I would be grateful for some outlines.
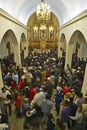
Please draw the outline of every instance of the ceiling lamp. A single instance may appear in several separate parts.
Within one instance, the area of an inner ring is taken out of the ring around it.
[[[37,6],[37,10],[36,15],[38,20],[41,21],[49,21],[50,19],[50,5],[49,5],[43,0],[41,0],[41,5],[39,5]]]

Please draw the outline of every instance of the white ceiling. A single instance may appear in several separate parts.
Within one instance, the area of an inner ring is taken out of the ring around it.
[[[59,21],[60,25],[62,25],[74,17],[82,12],[87,9],[87,0],[46,0],[47,3],[50,4],[51,8],[51,10],[57,17]],[[41,3],[41,0],[0,0],[0,8],[1,8],[17,19],[24,24],[27,25],[27,22],[29,18],[36,10],[37,5]]]

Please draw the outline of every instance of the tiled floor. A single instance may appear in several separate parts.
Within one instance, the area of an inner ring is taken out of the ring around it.
[[[24,117],[16,118],[16,115],[14,109],[13,110],[12,116],[9,117],[9,121],[11,123],[13,129],[12,130],[26,130],[26,129],[23,128],[23,124],[24,124]],[[40,130],[39,127],[41,127],[44,128],[42,130],[45,130],[45,125],[43,123],[41,123],[41,117],[36,117],[32,120],[32,126],[30,126],[29,130]],[[28,130],[28,129],[27,130]]]
[[[24,117],[21,117],[21,118],[16,118],[15,109],[14,109],[14,105],[12,106],[12,116],[9,117],[9,121],[11,123],[13,130],[26,130],[26,129],[23,128],[23,123],[24,123]],[[37,117],[37,119],[33,120],[33,123],[36,122],[36,124],[40,124],[36,126],[34,124],[33,126],[30,126],[30,129],[29,130],[45,130],[46,129],[46,125],[45,124],[41,122],[41,118]],[[56,116],[56,111],[54,111],[54,107],[53,106],[52,113],[53,113],[53,115],[56,118],[57,116]],[[54,93],[55,93],[55,89],[53,93],[53,97],[52,98],[53,101],[54,101]],[[37,127],[40,126],[40,128]],[[40,120],[40,121],[39,120]],[[37,122],[36,121],[37,121]],[[28,129],[27,130],[28,130]]]

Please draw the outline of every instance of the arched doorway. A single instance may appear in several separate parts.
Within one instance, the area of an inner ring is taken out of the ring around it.
[[[18,59],[18,55],[16,55],[18,52],[18,43],[16,37],[14,33],[11,29],[10,29],[6,31],[1,41],[0,48],[0,57],[2,60],[4,56],[8,57],[6,56],[12,56],[12,57],[15,63],[16,62],[17,64]]]
[[[20,49],[21,61],[22,65],[25,63],[23,63],[25,58],[26,58],[28,54],[25,53],[29,53],[27,51],[27,42],[26,44],[27,40],[26,42],[26,37],[24,33],[22,33],[20,43]]]
[[[66,54],[66,40],[64,32],[61,36],[60,41],[60,50],[62,55],[60,56],[65,56]]]
[[[72,68],[76,68],[78,65],[79,59],[80,61],[83,57],[84,59],[87,58],[87,52],[86,54],[87,50],[87,45],[84,35],[82,34],[83,33],[78,30],[73,33],[69,42],[69,48],[71,51],[71,55],[70,53],[71,57],[71,64]]]

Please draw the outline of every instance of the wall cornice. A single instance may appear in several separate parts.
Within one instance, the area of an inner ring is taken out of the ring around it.
[[[0,8],[0,15],[7,19],[20,26],[25,29],[28,29],[28,27],[22,23],[12,16],[10,15],[6,12]]]
[[[84,11],[69,21],[57,29],[59,29],[60,30],[76,22],[86,17],[87,17],[87,10]]]

